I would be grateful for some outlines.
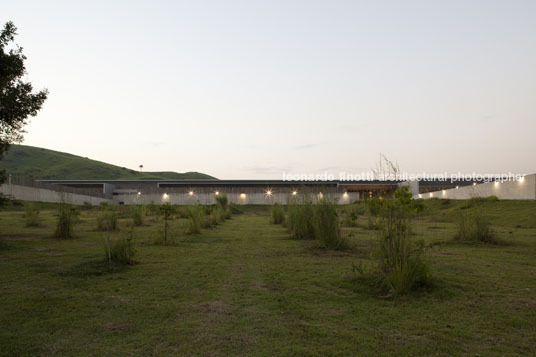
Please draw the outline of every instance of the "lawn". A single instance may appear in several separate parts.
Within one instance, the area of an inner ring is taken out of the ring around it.
[[[131,355],[293,355],[531,355],[536,348],[536,202],[484,202],[483,206],[503,244],[495,245],[453,243],[452,238],[455,231],[454,216],[457,210],[466,209],[463,202],[444,203],[432,200],[426,204],[429,208],[415,224],[415,237],[424,239],[430,246],[427,257],[433,277],[433,286],[399,297],[382,296],[358,284],[351,266],[361,263],[369,266],[377,241],[376,232],[359,227],[343,229],[351,242],[352,250],[338,252],[319,249],[313,242],[293,240],[283,226],[270,224],[267,207],[240,207],[244,211],[212,230],[204,229],[201,235],[185,235],[187,219],[175,218],[170,222],[176,243],[165,246],[151,244],[163,223],[155,216],[147,217],[145,225],[134,229],[137,264],[125,267],[111,266],[104,260],[104,233],[95,230],[97,209],[82,210],[73,240],[52,239],[57,211],[54,205],[41,205],[41,226],[33,228],[24,227],[23,210],[19,207],[9,207],[0,212],[0,290],[0,355],[12,356]],[[120,218],[121,231],[114,235],[125,234],[129,217]]]

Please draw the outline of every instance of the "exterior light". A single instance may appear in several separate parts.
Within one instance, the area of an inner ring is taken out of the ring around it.
[[[215,194],[216,196],[219,195],[219,191],[215,191]]]
[[[297,195],[297,191],[294,191],[293,190],[292,195],[296,196],[294,195]]]
[[[348,193],[346,192],[344,192],[343,196],[347,197],[348,195]]]
[[[446,190],[444,190],[442,192],[444,196],[446,194]]]
[[[457,184],[456,189],[459,189],[459,186]]]
[[[524,176],[523,176],[519,178],[519,182],[521,183],[524,182],[525,178]]]
[[[189,195],[192,196],[194,195],[194,192],[193,191],[189,191]]]
[[[431,197],[433,197],[433,193],[431,191],[430,196]]]
[[[246,194],[245,193],[241,193],[240,196],[241,199],[245,199],[246,198]]]
[[[138,197],[140,194],[141,196],[141,192],[137,192]]]
[[[422,194],[418,194],[418,197],[421,198],[422,198]]]
[[[272,191],[269,189],[267,190],[265,191],[267,192],[265,192],[267,196],[271,196],[272,195]]]
[[[476,186],[478,184],[475,182],[474,181],[473,186]]]

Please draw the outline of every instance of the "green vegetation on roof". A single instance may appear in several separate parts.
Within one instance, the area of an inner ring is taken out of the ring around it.
[[[156,179],[161,180],[168,179],[172,180],[179,179],[214,179],[214,177],[202,173],[194,172],[178,173],[169,171],[159,172],[141,172],[70,154],[37,147],[22,145],[12,145],[5,157],[0,162],[0,170],[5,170],[7,174],[37,179],[94,179],[127,180]]]

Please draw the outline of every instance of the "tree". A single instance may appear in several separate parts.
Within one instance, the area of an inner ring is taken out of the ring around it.
[[[24,62],[27,58],[23,53],[23,48],[13,43],[18,30],[12,22],[7,22],[2,30],[0,34],[0,160],[12,143],[22,142],[24,132],[23,128],[27,123],[28,117],[36,115],[41,108],[48,95],[48,91],[45,89],[38,92],[33,92],[33,87],[30,82],[24,81],[23,77],[27,74]],[[4,181],[5,177],[3,171],[0,175],[0,182]]]

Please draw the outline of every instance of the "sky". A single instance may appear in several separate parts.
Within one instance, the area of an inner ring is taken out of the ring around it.
[[[46,1],[0,1],[0,22],[13,21],[18,28],[17,43],[25,49],[29,79],[36,89],[46,88],[51,92],[43,108],[27,127],[24,144],[62,151],[134,169],[143,164],[145,171],[199,171],[223,179],[281,179],[283,173],[308,174],[368,171],[377,164],[379,152],[398,163],[402,171],[437,173],[535,173],[536,165],[536,0],[397,1]]]

